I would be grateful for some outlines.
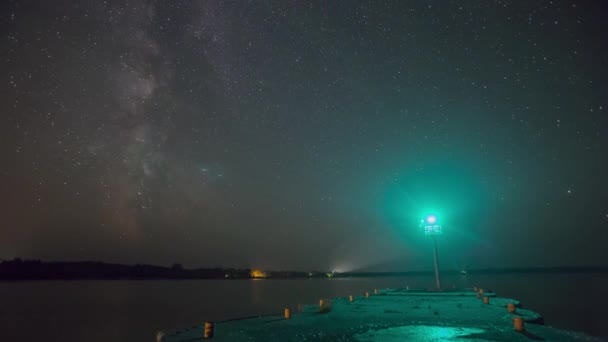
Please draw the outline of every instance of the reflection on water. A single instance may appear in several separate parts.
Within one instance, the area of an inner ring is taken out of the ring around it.
[[[421,325],[419,326],[404,326],[378,330],[363,334],[355,335],[355,339],[359,341],[376,342],[421,341],[419,342],[444,341],[458,341],[463,342],[468,340],[462,338],[473,337],[475,341],[489,341],[472,335],[482,333],[486,330],[481,329],[452,327],[430,326]]]
[[[56,340],[67,341],[153,341],[158,330],[199,324],[205,320],[216,320],[276,313],[281,314],[286,306],[296,308],[302,304],[318,303],[318,299],[361,294],[376,288],[415,287],[433,287],[433,277],[401,277],[396,278],[378,278],[263,280],[104,281],[57,281],[0,283],[0,331],[7,340],[22,341]],[[532,275],[454,276],[441,279],[446,287],[467,287],[478,286],[496,291],[499,296],[520,299],[524,307],[543,313],[547,325],[582,331],[608,338],[608,313],[604,306],[608,301],[608,274],[564,274],[560,275]]]

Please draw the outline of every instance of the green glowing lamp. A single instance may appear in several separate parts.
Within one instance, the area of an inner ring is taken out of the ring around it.
[[[436,283],[436,287],[439,291],[441,289],[441,285],[439,272],[438,257],[437,244],[436,239],[436,235],[442,235],[442,228],[439,224],[437,215],[433,214],[427,214],[421,221],[421,225],[424,229],[425,235],[430,236],[433,242],[434,260],[434,264]]]

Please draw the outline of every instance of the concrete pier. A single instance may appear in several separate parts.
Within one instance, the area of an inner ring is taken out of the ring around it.
[[[383,289],[374,294],[355,296],[352,301],[349,297],[332,299],[329,309],[321,310],[319,305],[308,305],[299,313],[293,312],[288,320],[280,312],[276,315],[232,320],[216,323],[213,341],[351,341],[368,342],[417,341],[524,341],[535,340],[558,341],[602,341],[597,338],[580,333],[556,329],[544,326],[542,316],[536,312],[522,309],[518,300],[498,297],[493,293],[486,290],[482,296],[491,298],[486,305],[472,289],[457,291],[433,291],[402,289]],[[170,342],[203,340],[204,325],[166,332],[163,341]],[[509,304],[515,307],[514,312],[509,312]]]

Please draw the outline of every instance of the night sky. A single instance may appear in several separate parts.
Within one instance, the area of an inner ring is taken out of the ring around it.
[[[1,14],[0,165],[0,258],[38,258],[46,260],[94,260],[125,263],[183,264],[187,267],[251,267],[306,270],[432,270],[431,243],[418,225],[426,212],[436,212],[445,231],[438,241],[443,269],[526,266],[605,265],[608,258],[608,44],[608,8],[603,1],[226,1],[40,1],[4,1]]]

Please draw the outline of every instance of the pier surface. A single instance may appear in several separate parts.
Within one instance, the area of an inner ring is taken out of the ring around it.
[[[370,292],[369,296],[354,296],[352,303],[349,298],[337,298],[325,301],[323,309],[316,305],[307,305],[298,313],[291,307],[291,317],[287,320],[283,314],[233,320],[215,323],[214,335],[211,341],[340,341],[367,342],[422,341],[527,341],[533,340],[556,341],[601,341],[600,339],[580,333],[556,329],[543,325],[543,317],[535,312],[523,309],[517,300],[497,297],[494,293],[483,293],[490,299],[487,305],[471,290],[438,292],[421,290],[399,289],[384,289],[375,294]],[[164,332],[161,341],[172,342],[203,341],[204,323],[197,326]],[[514,317],[521,317],[525,323],[525,332],[515,331],[513,321]],[[516,305],[516,313],[508,313],[507,306],[510,302]]]

